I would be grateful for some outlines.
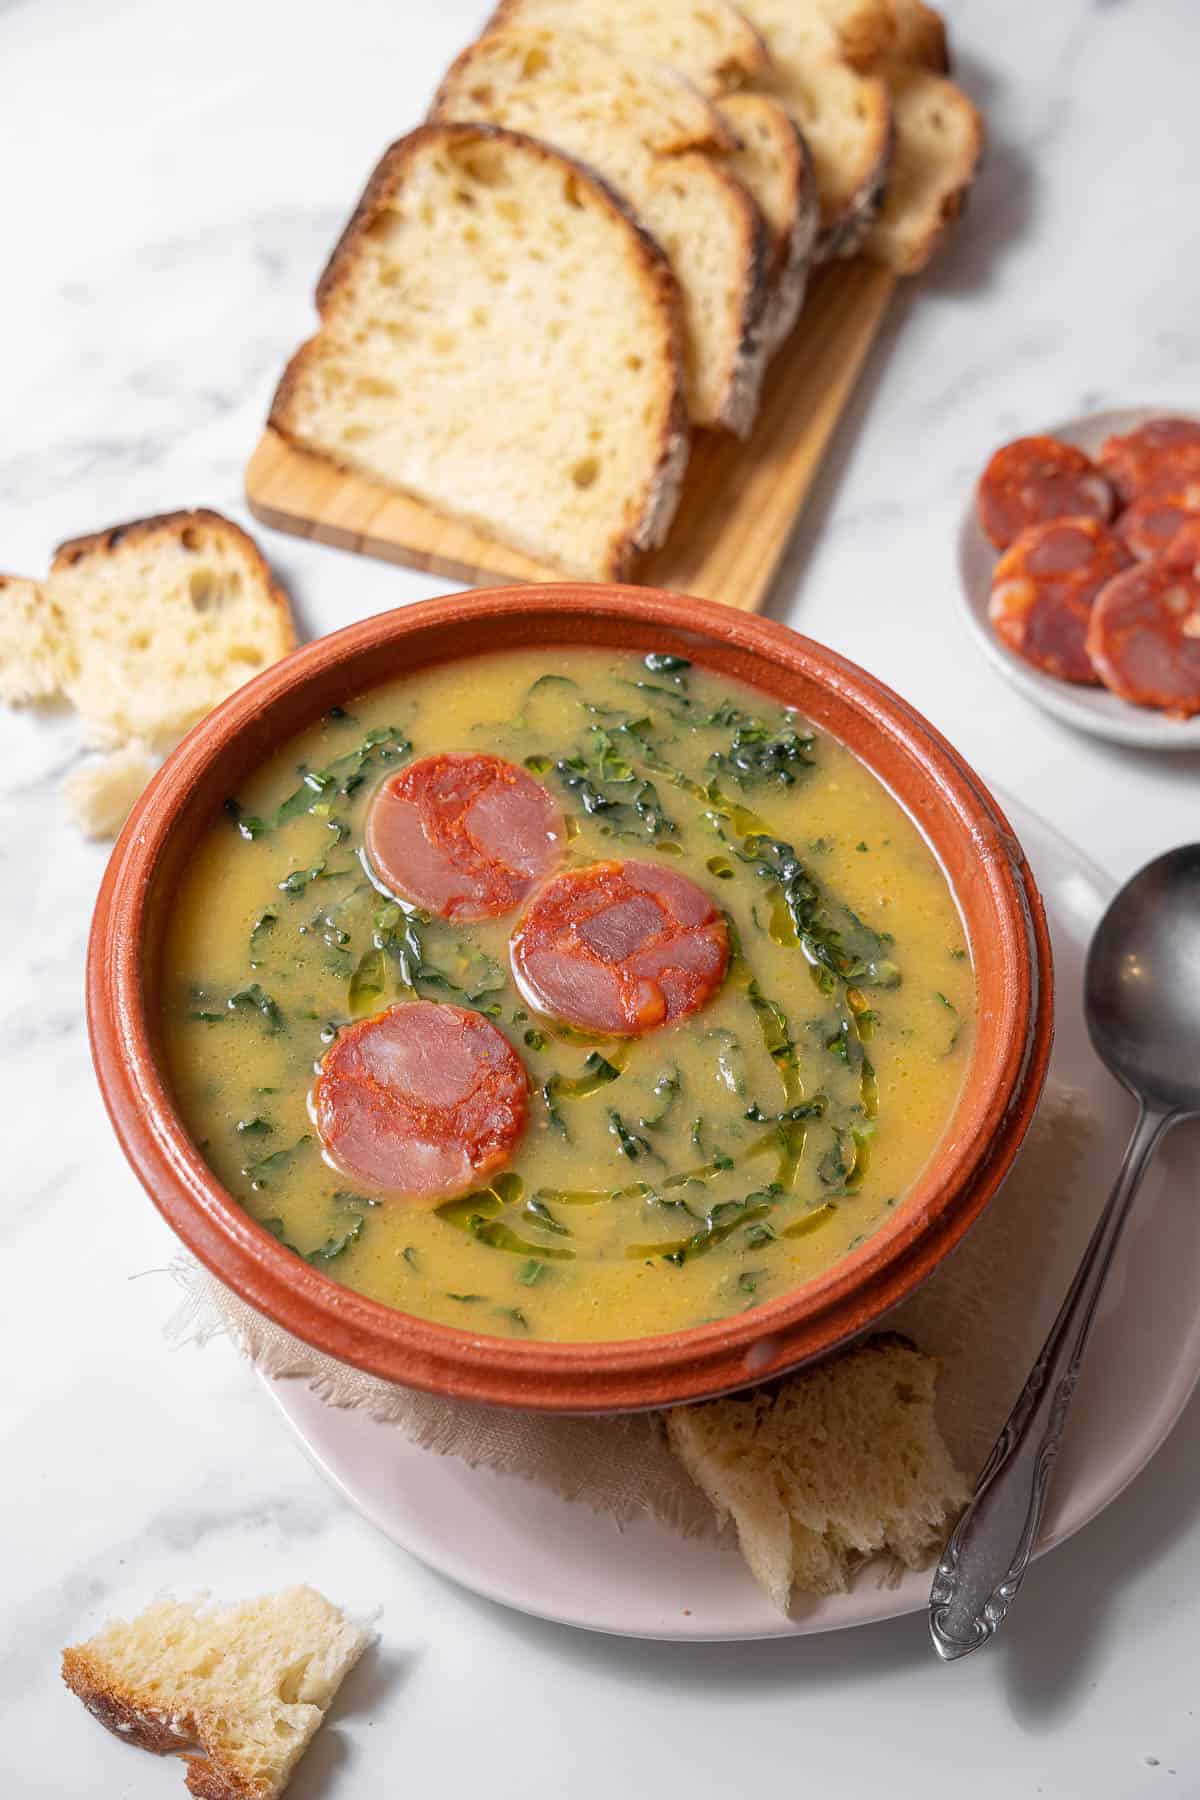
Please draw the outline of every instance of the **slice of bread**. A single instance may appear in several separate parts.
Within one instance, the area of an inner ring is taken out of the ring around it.
[[[115,746],[133,740],[164,751],[235,688],[295,646],[295,633],[288,600],[254,541],[231,521],[205,508],[135,521],[63,544],[55,554],[43,592],[67,623],[72,658],[61,688],[79,712],[90,741]]]
[[[895,151],[885,200],[863,243],[867,255],[903,274],[913,274],[925,266],[938,248],[949,226],[960,215],[984,147],[983,119],[966,95],[949,80],[913,65],[890,61],[880,66],[892,96],[896,126]]]
[[[275,395],[269,422],[291,442],[412,495],[573,576],[612,581],[629,573],[637,552],[661,542],[674,512],[687,455],[679,294],[667,260],[605,185],[572,159],[527,137],[478,125],[440,124],[421,127],[385,152],[318,286],[319,331],[294,356]]]
[[[429,114],[434,120],[481,121],[524,133],[580,159],[611,185],[663,249],[679,282],[683,305],[687,402],[692,424],[745,432],[753,421],[764,360],[759,336],[766,296],[765,228],[757,208],[737,179],[698,149],[665,156],[661,151],[689,145],[731,145],[718,115],[690,86],[668,70],[615,53],[579,34],[536,27],[494,29],[465,51],[447,71]]]
[[[761,87],[780,101],[801,128],[811,154],[821,206],[821,230],[816,254],[822,259],[856,253],[882,200],[892,147],[892,112],[887,83],[874,74],[861,74],[844,60],[835,28],[824,14],[820,0],[746,0],[745,10],[767,44],[773,64]]]
[[[341,1683],[372,1638],[311,1587],[296,1588],[227,1606],[160,1599],[131,1621],[113,1621],[92,1638],[63,1652],[62,1678],[101,1723],[129,1743],[160,1753],[186,1753],[188,1790],[202,1800],[275,1800],[324,1718]]]
[[[897,62],[914,64],[936,74],[948,74],[950,70],[950,55],[947,29],[943,15],[920,0],[892,0],[896,28],[886,54]]]
[[[820,225],[820,205],[811,161],[805,140],[794,120],[775,98],[748,91],[729,95],[718,103],[720,114],[738,141],[729,165],[758,204],[768,227],[767,301],[760,332],[768,356],[774,352],[790,332],[801,310]]]
[[[66,617],[44,585],[22,578],[0,576],[0,699],[10,705],[23,705],[60,697],[76,669],[73,647]]]
[[[743,1556],[776,1606],[786,1613],[793,1595],[844,1592],[852,1572],[864,1561],[884,1551],[912,1569],[925,1566],[942,1543],[967,1497],[967,1484],[949,1456],[933,1415],[938,1364],[900,1337],[880,1337],[750,1395],[673,1409],[666,1415],[669,1441],[691,1476],[710,1499],[722,1521],[733,1519]]]
[[[585,35],[614,52],[644,57],[679,71],[710,97],[760,81],[769,62],[763,42],[740,8],[722,0],[501,0],[484,31],[541,25]]]
[[[143,744],[132,742],[101,757],[87,759],[68,774],[63,785],[69,813],[84,835],[96,840],[110,840],[118,835],[129,813],[157,768],[157,762]]]

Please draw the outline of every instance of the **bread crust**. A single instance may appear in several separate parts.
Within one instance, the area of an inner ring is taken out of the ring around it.
[[[640,553],[656,546],[664,539],[677,505],[689,451],[688,421],[683,386],[683,341],[679,287],[662,250],[638,222],[618,195],[586,165],[532,137],[488,124],[438,122],[424,124],[389,146],[376,166],[316,285],[316,306],[323,321],[353,274],[358,246],[389,197],[402,186],[406,164],[427,144],[489,142],[512,144],[558,166],[567,166],[588,186],[597,202],[633,233],[639,268],[668,331],[673,357],[673,380],[652,473],[640,500],[630,499],[621,533],[612,541],[602,579],[620,581],[630,576]],[[287,441],[333,465],[353,471],[353,465],[324,451],[314,452],[293,431],[290,413],[304,371],[321,353],[319,331],[296,350],[284,371],[272,401],[267,423]]]
[[[785,108],[769,95],[746,93],[729,96],[720,104],[736,132],[739,116],[747,106],[770,108],[770,116],[781,139],[781,159],[790,162],[789,180],[792,190],[791,227],[780,236],[768,231],[767,291],[760,331],[765,356],[769,359],[790,333],[801,311],[813,262],[820,221],[820,210],[811,155],[802,130]]]
[[[892,0],[896,17],[896,32],[886,54],[927,69],[931,73],[949,75],[951,68],[951,58],[947,25],[942,14],[921,0]]]
[[[92,557],[113,556],[132,546],[167,537],[186,544],[185,533],[190,529],[201,528],[232,539],[254,567],[255,573],[278,616],[286,651],[296,647],[297,637],[289,596],[280,584],[255,540],[237,524],[214,510],[202,507],[144,517],[62,542],[52,555],[50,574],[61,573]]]
[[[261,1800],[265,1791],[259,1783],[241,1781],[234,1770],[208,1756],[186,1754],[199,1749],[204,1739],[196,1716],[189,1712],[174,1716],[145,1705],[133,1691],[112,1682],[82,1646],[65,1649],[62,1656],[62,1678],[95,1719],[123,1742],[159,1755],[182,1754],[187,1766],[186,1787],[199,1800]]]
[[[888,174],[895,146],[894,112],[886,84],[881,78],[863,77],[864,90],[869,90],[873,132],[872,157],[862,181],[846,207],[839,216],[824,225],[818,238],[815,255],[818,263],[853,256],[862,248],[865,238],[885,199]]]

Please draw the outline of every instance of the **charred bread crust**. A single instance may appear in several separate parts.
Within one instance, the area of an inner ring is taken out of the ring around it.
[[[951,56],[948,30],[944,16],[921,0],[899,0],[897,26],[894,41],[886,53],[922,67],[935,74],[949,75],[951,71]]]
[[[857,14],[839,19],[833,26],[843,59],[856,69],[869,70],[872,64],[891,49],[896,27],[896,21],[891,0],[870,0],[869,4],[861,5]]]
[[[290,600],[253,537],[234,522],[212,509],[200,507],[137,519],[63,542],[54,552],[50,566],[50,574],[62,573],[93,557],[111,556],[131,546],[169,539],[191,549],[186,537],[189,530],[203,529],[236,541],[243,554],[249,559],[262,586],[276,610],[288,650],[295,647],[297,640]]]
[[[736,204],[741,215],[742,255],[742,279],[738,286],[742,295],[737,342],[726,377],[726,400],[720,415],[719,426],[742,438],[749,433],[757,413],[760,391],[768,353],[764,338],[764,327],[770,295],[769,264],[769,234],[761,210],[740,181],[734,175],[703,157]]]
[[[453,143],[500,142],[532,150],[549,163],[569,167],[592,192],[599,204],[632,230],[644,279],[649,283],[671,340],[674,377],[655,465],[640,505],[631,502],[622,537],[612,544],[605,579],[618,582],[630,576],[640,553],[663,542],[675,511],[687,463],[690,445],[683,375],[682,304],[677,281],[661,248],[607,183],[588,166],[534,138],[487,124],[437,122],[424,124],[390,146],[376,166],[316,285],[316,306],[322,321],[326,319],[342,286],[350,280],[360,238],[365,236],[390,196],[401,187],[406,163],[427,142]],[[351,465],[326,452],[314,452],[294,434],[288,414],[303,370],[320,351],[319,332],[302,344],[289,361],[273,397],[267,423],[287,441],[331,464],[353,472]]]
[[[130,1692],[112,1684],[84,1649],[68,1648],[62,1654],[61,1672],[63,1681],[97,1720],[122,1741],[157,1754],[176,1753],[199,1746],[200,1738],[191,1715],[179,1716],[144,1707]]]
[[[426,115],[427,123],[442,122],[460,81],[469,74],[475,63],[486,59],[489,38],[515,36],[541,29],[550,35],[549,28],[522,25],[519,19],[515,22],[499,22],[493,17],[482,36],[466,47],[451,64],[440,82]],[[703,134],[679,137],[652,147],[653,154],[672,155],[695,149],[726,153],[736,148],[736,141],[715,104],[683,76],[675,78],[689,90],[692,101],[704,109],[707,127]]]

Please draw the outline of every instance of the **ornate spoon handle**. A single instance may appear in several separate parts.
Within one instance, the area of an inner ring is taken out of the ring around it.
[[[930,1594],[930,1628],[935,1650],[944,1661],[957,1660],[986,1642],[1001,1625],[1018,1590],[1036,1544],[1049,1485],[1094,1314],[1123,1227],[1146,1168],[1162,1136],[1178,1116],[1151,1112],[1142,1108],[1113,1189],[1051,1332],[980,1476],[977,1487],[943,1553],[936,1570]]]

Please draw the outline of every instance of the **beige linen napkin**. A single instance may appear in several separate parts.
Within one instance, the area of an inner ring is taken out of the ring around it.
[[[546,1416],[442,1399],[382,1381],[321,1354],[257,1313],[190,1258],[181,1258],[172,1270],[186,1296],[167,1332],[173,1342],[202,1343],[226,1334],[264,1375],[303,1382],[331,1406],[364,1409],[425,1450],[542,1483],[567,1500],[582,1500],[621,1523],[645,1513],[691,1536],[715,1530],[712,1510],[668,1449],[657,1413],[574,1418]],[[1055,1250],[1067,1234],[1081,1245],[1095,1208],[1078,1202],[1078,1177],[1092,1122],[1080,1093],[1057,1087],[1047,1093],[1012,1174],[982,1217],[936,1273],[878,1327],[902,1332],[943,1362],[938,1398],[939,1420],[951,1452],[968,1475],[981,1466],[1041,1344],[1067,1283],[1054,1280]]]

